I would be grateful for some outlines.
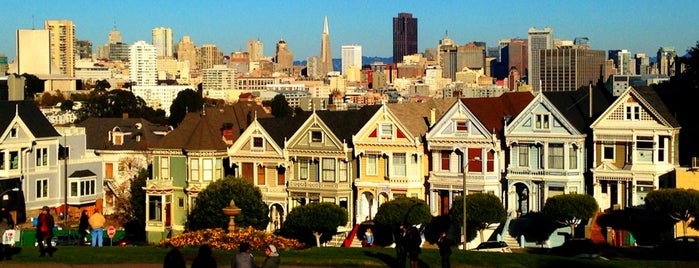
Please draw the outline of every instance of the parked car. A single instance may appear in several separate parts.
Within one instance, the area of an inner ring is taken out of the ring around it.
[[[562,246],[551,248],[549,253],[553,255],[564,256],[568,257],[581,256],[594,256],[599,254],[599,248],[591,239],[579,238],[575,238],[565,241]]]
[[[676,256],[696,256],[699,252],[699,236],[681,236],[674,239],[661,244],[655,248],[663,255]]]
[[[120,239],[115,241],[113,244],[115,246],[125,247],[130,246],[139,246],[146,245],[145,239],[141,239],[136,236],[137,235],[130,234],[126,234],[125,236]]]
[[[473,248],[474,251],[491,252],[493,252],[512,253],[512,252],[508,245],[503,241],[488,241],[480,243],[474,250]]]

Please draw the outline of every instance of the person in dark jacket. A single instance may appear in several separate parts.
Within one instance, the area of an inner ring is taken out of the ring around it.
[[[275,245],[270,244],[265,250],[266,258],[263,263],[261,267],[262,268],[278,268],[280,264],[280,257],[277,249]]]
[[[199,247],[198,255],[195,258],[191,266],[191,268],[216,268],[217,266],[216,260],[214,259],[212,255],[212,251],[209,245],[208,244],[204,244]]]
[[[172,248],[165,256],[163,268],[186,268],[186,264],[184,258],[182,254],[177,247],[171,245]]]
[[[256,266],[254,262],[254,258],[251,252],[251,248],[250,244],[246,242],[242,242],[239,246],[239,253],[235,255],[232,259],[231,268],[255,268]]]
[[[452,253],[451,246],[452,248],[452,242],[447,236],[445,231],[442,231],[439,238],[437,242],[438,247],[441,258],[441,262],[442,268],[449,268],[450,266],[450,256]]]
[[[55,224],[54,219],[49,210],[50,210],[48,206],[44,206],[38,218],[36,229],[36,237],[40,253],[39,257],[43,257],[47,252],[52,258],[54,250],[53,246],[51,243],[53,236],[53,231]]]
[[[422,241],[421,237],[420,232],[415,226],[411,226],[407,232],[405,246],[406,244],[406,249],[410,263],[410,268],[419,268],[419,255],[421,252],[421,245]]]
[[[80,234],[80,245],[84,245],[87,240],[86,236],[89,232],[89,225],[87,211],[83,210],[80,217],[78,231]]]
[[[394,234],[395,247],[397,255],[397,260],[396,267],[404,268],[407,256],[406,245],[406,231],[405,224],[401,224],[398,229]]]
[[[8,212],[4,206],[0,210],[0,237],[3,237],[6,230],[12,230],[14,227],[14,222],[11,215],[10,216],[9,210]],[[9,244],[4,243],[4,239],[0,239],[0,260],[6,259],[11,261],[12,251],[11,253],[12,245],[12,241],[8,242]]]

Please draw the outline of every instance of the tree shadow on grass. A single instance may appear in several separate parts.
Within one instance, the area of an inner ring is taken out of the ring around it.
[[[397,258],[387,254],[382,253],[378,253],[367,251],[365,251],[364,254],[369,257],[375,258],[381,261],[386,264],[387,267],[399,267]],[[422,268],[428,268],[431,266],[422,260],[419,260],[419,264],[418,266]],[[409,266],[409,260],[407,257],[405,261],[405,266]]]

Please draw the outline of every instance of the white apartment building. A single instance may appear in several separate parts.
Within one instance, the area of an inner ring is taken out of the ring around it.
[[[146,102],[146,105],[154,109],[163,109],[168,117],[170,112],[170,107],[173,101],[177,96],[178,93],[188,88],[194,90],[192,86],[186,85],[166,85],[158,86],[160,85],[141,86],[135,85],[137,86],[132,86],[132,91],[135,96],[140,97]]]
[[[225,100],[227,102],[231,102],[238,97],[233,95],[233,91],[235,88],[235,69],[229,68],[225,65],[214,65],[213,68],[203,69],[202,72],[202,88],[205,96],[209,98]]]
[[[157,84],[157,71],[156,50],[155,46],[149,44],[141,40],[133,44],[129,49],[129,59],[130,63],[129,70],[129,79],[134,85],[141,86],[153,86]]]
[[[341,48],[342,75],[347,75],[347,69],[351,66],[358,66],[361,70],[362,62],[362,47],[359,45],[343,45]]]
[[[156,48],[157,56],[173,56],[173,33],[171,28],[163,27],[157,27],[152,30],[152,45]]]

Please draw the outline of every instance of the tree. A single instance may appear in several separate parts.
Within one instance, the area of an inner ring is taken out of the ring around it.
[[[201,111],[203,107],[204,101],[201,95],[195,91],[191,89],[186,89],[179,92],[176,97],[173,101],[170,107],[170,116],[168,120],[169,124],[174,127],[177,127],[179,124],[185,117],[188,112],[196,112]]]
[[[306,243],[310,240],[310,236],[314,237],[316,246],[319,247],[321,243],[321,237],[329,237],[333,235],[337,232],[337,227],[346,225],[348,216],[347,210],[333,203],[325,202],[316,202],[294,208],[288,215],[285,221],[282,229],[282,233],[289,237],[294,238]]]
[[[286,117],[292,115],[293,111],[293,110],[289,105],[284,95],[280,94],[277,94],[271,101],[270,105],[272,110],[272,114],[276,117]]]
[[[242,209],[241,214],[235,217],[236,226],[243,227],[251,226],[257,229],[265,229],[269,222],[268,209],[267,205],[263,202],[260,189],[245,179],[229,176],[228,177],[212,182],[202,191],[198,194],[196,205],[189,216],[187,225],[189,230],[197,230],[211,228],[221,228],[226,229],[228,226],[229,217],[223,214],[222,209],[228,206],[231,200],[235,201],[236,206]]]
[[[25,73],[21,75],[25,78],[25,84],[24,91],[25,99],[32,99],[33,101],[35,94],[44,92],[45,88],[44,84],[44,80],[39,79],[37,76],[31,74]]]
[[[484,236],[483,232],[492,224],[505,222],[507,219],[507,214],[499,198],[492,194],[482,193],[476,193],[465,196],[467,224],[478,231],[482,242],[484,241]],[[464,200],[460,197],[456,197],[453,202],[449,213],[454,223],[463,228],[463,204]]]
[[[74,103],[72,100],[64,100],[63,102],[62,100],[60,107],[61,111],[69,111],[73,109]]]
[[[110,83],[105,79],[103,80],[97,80],[94,87],[96,91],[105,91],[111,87]]]
[[[374,222],[377,224],[389,226],[394,228],[398,228],[402,224],[410,225],[427,224],[432,220],[432,216],[428,207],[424,200],[421,200],[417,198],[398,197],[396,199],[386,202],[380,206],[374,218]]]
[[[545,203],[543,211],[544,215],[556,222],[560,224],[569,226],[571,230],[571,237],[575,237],[574,229],[581,221],[593,217],[598,210],[598,205],[596,201],[592,196],[585,194],[565,194],[548,198]]]
[[[670,188],[666,189],[661,189],[652,191],[646,196],[645,201],[646,207],[650,210],[670,217],[674,222],[681,221],[682,223],[684,236],[686,235],[688,223],[699,213],[699,192],[692,189],[681,189]]]
[[[128,200],[129,208],[125,208],[126,211],[129,211],[127,221],[124,227],[128,233],[135,234],[138,239],[145,239],[146,215],[145,209],[146,199],[146,194],[144,189],[146,186],[146,181],[149,176],[149,170],[144,168],[140,170],[138,174],[131,179],[130,187],[130,195]]]

